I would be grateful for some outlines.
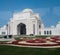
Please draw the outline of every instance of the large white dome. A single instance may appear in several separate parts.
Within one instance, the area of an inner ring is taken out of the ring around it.
[[[23,12],[32,12],[33,13],[32,9],[24,9]]]

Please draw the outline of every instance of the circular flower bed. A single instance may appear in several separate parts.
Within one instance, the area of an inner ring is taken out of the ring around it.
[[[58,36],[54,37],[50,37],[50,39],[42,38],[29,39],[25,40],[17,40],[9,42],[0,42],[0,44],[11,44],[16,45],[29,46],[60,46],[60,37],[56,37]]]

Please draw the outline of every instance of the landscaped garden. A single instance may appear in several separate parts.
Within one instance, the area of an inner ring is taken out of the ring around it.
[[[13,45],[17,45],[21,46],[19,45],[26,46],[45,46],[43,47],[51,46],[60,46],[60,36],[52,36],[50,37],[46,37],[42,38],[42,37],[37,38],[37,37],[32,38],[31,36],[31,38],[29,37],[30,38],[26,37],[18,38],[17,40],[16,37],[14,41],[14,38],[12,41],[6,42],[1,42],[0,40],[0,44],[3,44],[8,45],[6,44],[10,45],[12,44]]]
[[[30,37],[13,38],[12,41],[0,41],[0,55],[60,55],[60,47],[55,48],[54,46],[60,46],[60,36],[43,37],[43,38],[42,37],[31,37],[31,38]],[[49,47],[54,47],[54,48],[47,48],[49,46]],[[27,47],[23,47],[23,46],[27,46]],[[42,47],[46,47],[46,48],[42,48]],[[30,46],[33,46],[33,47],[30,47]],[[16,46],[17,44],[18,46]],[[34,46],[36,46],[35,48]],[[29,46],[29,47],[28,46]]]

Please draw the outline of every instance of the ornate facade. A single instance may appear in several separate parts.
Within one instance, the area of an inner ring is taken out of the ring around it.
[[[22,12],[14,13],[12,18],[10,20],[7,25],[4,25],[4,26],[0,28],[0,35],[31,35],[29,34],[38,35],[60,35],[60,22],[55,26],[57,27],[52,26],[48,28],[45,28],[40,16],[39,13],[35,13],[30,9],[24,9]]]

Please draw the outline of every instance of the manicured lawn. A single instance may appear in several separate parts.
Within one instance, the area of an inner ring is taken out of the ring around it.
[[[0,55],[60,55],[60,48],[56,48],[55,50],[55,48],[51,49],[37,48],[32,48],[20,47],[7,46],[0,45]]]

